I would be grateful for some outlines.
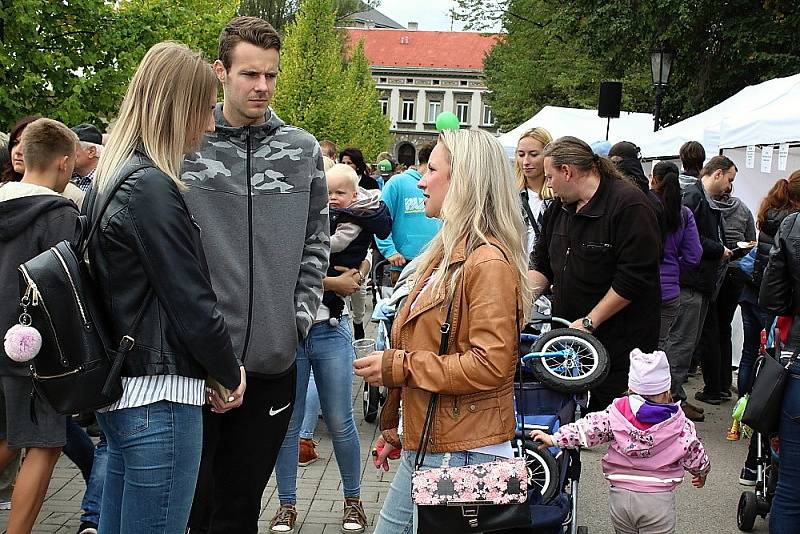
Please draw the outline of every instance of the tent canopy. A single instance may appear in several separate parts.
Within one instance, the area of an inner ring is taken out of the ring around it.
[[[703,112],[655,132],[650,133],[640,138],[638,143],[645,158],[670,158],[677,157],[681,145],[686,141],[695,140],[702,143],[708,157],[718,154],[721,146],[721,138],[724,134],[723,123],[727,120],[736,122],[745,128],[740,135],[750,136],[750,140],[736,146],[766,142],[757,139],[757,131],[746,125],[751,124],[760,116],[758,110],[777,104],[791,94],[796,94],[800,86],[800,73],[789,77],[773,79],[756,85],[746,87],[728,99]]]
[[[720,130],[719,148],[724,149],[760,144],[776,144],[800,141],[800,86],[798,82],[790,91],[768,104],[752,111],[729,117],[723,120]]]
[[[533,117],[514,129],[502,135],[498,138],[509,157],[514,154],[520,135],[527,130],[537,127],[542,127],[548,130],[554,138],[569,135],[577,137],[590,144],[596,141],[605,140],[606,133],[607,119],[599,117],[596,110],[591,110],[550,106],[546,106]],[[619,119],[611,119],[609,134],[609,140],[612,144],[624,140],[635,142],[653,128],[653,115],[642,113],[621,112]]]

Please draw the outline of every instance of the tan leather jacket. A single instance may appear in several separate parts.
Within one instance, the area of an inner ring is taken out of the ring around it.
[[[466,257],[464,240],[453,252],[451,264],[464,263],[452,306],[451,327],[447,355],[438,355],[441,336],[440,328],[448,312],[444,294],[434,295],[430,289],[423,294],[412,311],[411,307],[433,271],[432,267],[420,274],[405,304],[396,317],[392,331],[392,349],[384,351],[382,365],[383,383],[391,388],[380,418],[380,427],[386,440],[398,447],[397,431],[401,397],[403,409],[403,447],[408,450],[417,450],[431,394],[436,391],[441,395],[434,417],[432,435],[428,447],[429,452],[446,452],[461,451],[503,442],[513,438],[515,426],[513,399],[513,382],[519,347],[519,322],[524,317],[517,274],[500,245],[492,239],[492,245],[482,245]]]

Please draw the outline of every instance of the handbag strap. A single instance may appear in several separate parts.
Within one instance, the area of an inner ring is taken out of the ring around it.
[[[415,472],[421,467],[425,457],[430,436],[433,417],[438,400],[439,393],[432,393],[428,406],[426,417],[415,458],[414,467]],[[451,299],[445,321],[442,324],[440,330],[441,336],[439,350],[439,357],[447,353],[449,344],[449,336],[451,329],[451,323],[453,307],[453,301]]]

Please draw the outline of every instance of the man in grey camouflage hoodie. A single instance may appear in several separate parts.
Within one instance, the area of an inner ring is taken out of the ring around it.
[[[268,22],[252,17],[233,18],[220,34],[219,57],[213,67],[224,88],[224,102],[215,106],[216,131],[205,138],[198,152],[187,157],[182,176],[188,188],[185,199],[200,228],[214,288],[237,352],[247,372],[247,398],[240,408],[220,415],[205,407],[203,455],[189,526],[191,533],[218,533],[257,534],[261,496],[270,477],[293,410],[295,391],[295,356],[298,343],[306,336],[319,306],[329,253],[329,231],[326,183],[319,144],[310,133],[286,124],[268,107],[274,93],[279,66],[280,39]]]

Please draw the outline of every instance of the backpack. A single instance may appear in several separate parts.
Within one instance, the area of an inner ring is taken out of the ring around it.
[[[111,338],[107,309],[98,294],[97,287],[84,258],[89,242],[99,227],[103,215],[119,188],[132,174],[149,166],[126,164],[120,170],[115,183],[97,214],[88,233],[83,232],[77,243],[61,242],[19,266],[22,293],[20,305],[30,325],[38,330],[42,339],[40,351],[30,362],[34,393],[44,398],[58,413],[66,415],[98,409],[111,404],[122,396],[120,372],[125,355],[134,345],[134,339],[131,335],[138,327],[153,291],[147,296],[125,335],[115,343]]]

